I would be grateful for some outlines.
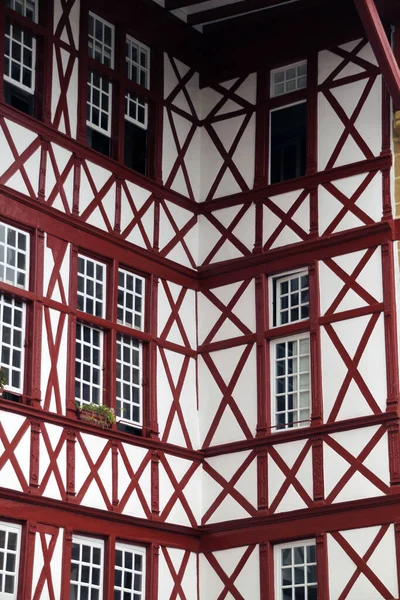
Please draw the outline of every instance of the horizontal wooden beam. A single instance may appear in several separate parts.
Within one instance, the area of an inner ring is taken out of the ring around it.
[[[165,0],[165,8],[170,11],[198,4],[202,4],[209,1],[210,0]]]
[[[242,0],[242,1],[210,9],[189,14],[187,18],[187,23],[190,25],[197,25],[217,20],[231,18],[243,14],[264,9],[269,9],[290,3],[304,2],[306,0]]]

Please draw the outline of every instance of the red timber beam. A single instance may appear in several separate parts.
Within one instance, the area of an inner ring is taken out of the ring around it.
[[[392,50],[381,20],[376,7],[374,0],[354,0],[354,2],[368,39],[374,52],[376,59],[381,70],[384,80],[392,98],[395,110],[400,110],[400,70]]]

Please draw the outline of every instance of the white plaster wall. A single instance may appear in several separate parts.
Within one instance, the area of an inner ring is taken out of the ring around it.
[[[159,600],[169,600],[173,598],[182,597],[180,593],[177,597],[174,591],[175,582],[172,576],[178,574],[181,570],[182,563],[186,558],[187,552],[177,548],[161,547],[159,555],[159,577],[158,596]],[[197,591],[197,554],[191,552],[182,576],[179,580],[184,596],[188,600],[198,600]],[[171,561],[173,573],[171,573],[171,569],[167,561]]]
[[[52,598],[61,598],[61,587],[62,555],[64,529],[58,528],[55,534],[57,537],[52,557],[49,564],[48,555],[44,558],[43,551],[42,542],[40,538],[40,532],[35,533],[35,540],[33,566],[32,587],[33,597],[37,600],[46,600]],[[50,567],[52,589],[50,588],[48,579],[46,577],[41,593],[36,589],[43,569],[46,569]],[[47,549],[54,538],[51,534],[45,533],[44,536]]]
[[[205,461],[217,475],[216,479],[212,471],[210,473],[204,470],[202,474],[203,516],[203,520],[209,510],[209,515],[204,524],[208,524],[244,518],[251,516],[250,507],[256,509],[257,505],[257,461],[255,456],[245,469],[243,473],[237,479],[235,476],[237,472],[250,455],[250,451],[245,451],[236,453],[226,454],[210,458]],[[243,507],[232,495],[224,493],[224,488],[218,480],[218,476],[222,477],[227,484],[235,477],[234,489],[250,506]],[[217,499],[216,506],[210,509]]]
[[[182,354],[167,350],[159,351],[157,357],[157,387],[158,421],[161,440],[181,446],[186,446],[196,449],[200,446],[198,418],[196,382],[196,359],[189,358]],[[179,407],[177,412],[173,403],[173,391],[179,387],[183,378],[183,382],[179,398]],[[170,413],[174,415],[171,426],[167,424]],[[168,377],[172,377],[172,387]],[[181,414],[184,424],[179,420]],[[183,376],[186,369],[186,374]]]
[[[254,548],[239,574],[234,579],[234,586],[236,589],[236,595],[234,596],[229,592],[225,593],[225,584],[213,567],[208,559],[209,554],[200,554],[199,567],[200,565],[200,600],[216,600],[219,598],[243,598],[247,600],[260,600],[260,573],[259,546],[256,544]],[[228,577],[232,576],[234,571],[247,549],[247,546],[212,553],[212,556]]]
[[[325,329],[321,327],[321,348],[322,364],[323,404],[324,419],[339,420],[352,418],[373,414],[373,410],[366,400],[366,396],[374,400],[376,409],[385,410],[387,393],[386,382],[386,355],[384,331],[384,319],[381,313],[368,340],[366,347],[359,360],[357,366],[358,372],[369,391],[365,392],[352,377],[348,378],[349,370],[334,343]],[[357,349],[372,316],[370,315],[332,323],[331,327],[338,338],[341,345],[341,352],[352,359],[356,356]],[[337,416],[331,415],[336,399],[343,396],[343,400]]]
[[[129,488],[132,480],[131,472],[126,465],[128,464],[134,475],[139,471],[143,463],[148,457],[148,451],[133,444],[121,443],[121,450],[118,454],[118,497],[123,506],[122,514],[143,518],[147,518],[146,507],[150,513],[151,499],[151,461],[148,461],[138,481],[133,490]],[[144,497],[145,506],[141,503]],[[138,488],[142,493],[142,497],[138,492]]]
[[[62,493],[66,488],[66,441],[62,442],[60,450],[57,455],[56,463],[57,467],[55,470],[54,465],[50,465],[50,455],[56,451],[59,447],[60,439],[64,432],[63,428],[48,423],[46,424],[42,423],[42,432],[40,436],[39,454],[40,458],[39,465],[39,486],[43,488],[43,495],[49,497],[62,501]],[[56,476],[60,482],[60,486],[57,481]]]
[[[385,596],[380,593],[363,572],[359,572],[346,597],[349,600],[379,600],[385,598],[398,598],[398,590],[394,526],[390,525],[389,529],[383,535],[382,539],[366,562],[367,566],[386,589]],[[352,559],[342,546],[332,535],[328,533],[328,560],[330,600],[338,600],[357,568]],[[339,531],[340,541],[348,543],[353,551],[361,558],[365,556],[376,537],[380,533],[381,527],[377,526],[343,531]]]
[[[199,465],[189,479],[187,484],[184,488],[183,493],[189,507],[197,523],[200,524],[202,509],[202,501],[200,492],[201,488],[201,470]],[[159,493],[160,513],[162,516],[166,505],[174,493],[174,485],[169,476],[167,471],[160,460],[159,469]],[[192,465],[192,461],[169,454],[165,454],[165,458],[172,470],[177,481],[180,482]],[[177,499],[168,515],[165,515],[165,522],[174,523],[187,526],[192,526],[187,512],[179,499]]]
[[[356,470],[349,480],[335,496],[331,502],[341,502],[361,499],[383,495],[389,491],[388,487],[390,480],[387,432],[380,438],[376,443],[363,461],[364,466],[368,469],[370,473],[362,473]],[[328,444],[324,442],[324,465],[325,497],[329,496],[336,486],[351,467],[351,463]],[[350,456],[358,457],[378,430],[379,426],[375,426],[329,434],[331,438],[344,449]],[[368,478],[371,473],[381,481],[378,487]]]
[[[0,470],[0,477],[1,485],[10,489],[21,491],[29,484],[30,452],[30,427],[27,427],[19,442],[14,450],[14,455],[19,468],[19,473],[17,474],[9,458]],[[19,415],[4,411],[0,411],[0,424],[9,443],[11,443],[20,430],[26,422],[25,418]],[[5,450],[4,443],[0,440],[0,461]],[[22,474],[23,479],[22,484],[17,475]]]
[[[214,263],[242,257],[246,255],[250,255],[254,247],[255,239],[255,207],[252,203],[245,212],[240,215],[239,214],[244,206],[240,205],[213,211],[212,218],[217,220],[219,225],[215,225],[204,215],[199,216],[199,264],[208,263]],[[221,226],[224,230],[228,229],[236,218],[240,219],[232,229],[231,234],[236,238],[238,245],[233,244],[230,239],[225,237],[218,228]],[[213,249],[218,245],[217,252]]]
[[[78,496],[88,476],[90,476],[90,468],[82,448],[81,444],[77,441],[75,445],[75,464],[80,466],[75,470],[75,489]],[[108,442],[105,438],[101,438],[95,435],[91,435],[81,432],[80,437],[88,452],[92,463],[96,463]],[[100,509],[107,509],[107,505],[102,495],[96,480],[92,478],[91,482],[82,499],[82,505]],[[112,470],[111,447],[109,447],[107,453],[101,466],[97,471],[110,503],[112,499]]]
[[[229,404],[225,408],[220,415],[220,404],[228,386],[233,377],[236,368],[242,356],[246,350],[246,346],[238,346],[231,348],[210,353],[210,357],[218,371],[222,381],[217,382],[202,356],[198,360],[199,386],[200,433],[203,444],[206,439],[211,426],[216,418],[219,426],[209,442],[213,445],[242,440],[246,439],[246,435],[239,424]],[[238,409],[241,413],[251,435],[255,435],[257,419],[256,353],[254,345],[232,390],[229,394],[235,402]],[[224,386],[222,392],[219,385]]]
[[[338,66],[342,65],[341,70],[335,75],[334,84],[339,83],[343,78],[343,85],[331,88],[332,95],[338,101],[345,112],[347,117],[351,117],[366,86],[368,79],[363,79],[348,84],[345,78],[352,75],[365,73],[365,68],[353,62],[344,63],[342,58],[329,51],[319,52],[318,77],[319,84],[323,84]],[[374,156],[378,156],[381,150],[382,138],[381,113],[381,79],[379,75],[375,81],[365,103],[355,122],[355,127],[371,151]],[[318,95],[318,160],[319,170],[324,170],[344,130],[344,124],[321,91]],[[339,166],[366,159],[365,155],[350,134],[347,139],[333,166]],[[371,49],[369,45],[358,52],[358,56],[372,65],[377,65]],[[358,43],[359,39],[342,46],[344,50],[352,51]]]
[[[199,316],[198,329],[199,344],[203,344],[206,339],[210,342],[215,342],[237,337],[246,334],[247,330],[254,334],[256,326],[255,303],[255,286],[254,281],[250,282],[240,294],[239,290],[244,282],[240,281],[231,284],[214,288],[210,290],[207,294],[198,293],[198,312]],[[230,319],[230,314],[222,320],[222,307],[230,306],[234,317]],[[213,328],[219,322],[219,328],[209,340],[208,337]],[[237,318],[243,326],[243,330],[239,328],[237,322],[232,319]],[[237,294],[237,301],[232,300]]]

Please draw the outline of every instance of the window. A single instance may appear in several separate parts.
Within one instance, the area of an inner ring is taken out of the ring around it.
[[[19,393],[23,392],[24,368],[24,352],[26,321],[26,303],[17,297],[0,293],[0,365],[5,371],[7,379],[7,391]],[[29,237],[27,233],[0,222],[0,281],[15,287],[27,289],[28,285],[29,259]]]
[[[73,536],[72,545],[71,567],[70,588],[70,600],[101,600],[103,592],[103,564],[104,542],[100,540],[77,536]]]
[[[18,576],[21,538],[21,527],[15,524],[0,522],[0,598],[4,600],[16,600],[18,588]]]
[[[145,562],[146,554],[144,548],[137,547],[126,544],[116,543],[115,561],[114,584],[114,600],[144,600],[145,596]]]
[[[274,327],[279,327],[282,332],[286,326],[298,324],[296,328],[298,332],[284,337],[279,337],[271,340],[271,378],[273,405],[273,426],[278,430],[308,425],[311,417],[310,341],[308,331],[304,331],[303,327],[308,327],[308,323],[302,324],[309,319],[309,279],[307,270],[300,270],[271,278],[270,285],[272,300],[271,311],[272,333]]]
[[[300,336],[273,341],[274,387],[273,393],[275,405],[275,426],[279,429],[305,426],[309,424],[311,408],[310,373],[310,359],[309,338],[308,334]]]
[[[103,580],[105,545],[103,540],[82,536],[74,535],[72,541],[70,588],[70,600],[101,600],[103,596]],[[146,548],[116,541],[115,548],[115,557],[114,574],[110,574],[114,579],[114,600],[144,600],[145,592]]]
[[[115,274],[117,290],[116,307],[109,307],[110,312],[115,315],[116,320],[111,319],[106,310],[106,264],[86,256],[78,255],[78,275],[77,305],[82,314],[76,329],[75,388],[75,398],[77,402],[85,404],[93,403],[102,404],[105,399],[116,411],[116,417],[129,427],[141,428],[143,423],[142,378],[143,367],[142,344],[134,335],[134,330],[142,330],[144,322],[144,288],[145,282],[143,278],[123,268],[118,268]],[[115,376],[115,398],[102,398],[109,376]],[[103,373],[104,363],[108,364],[106,351],[110,352],[111,343],[115,343],[115,365]],[[107,320],[106,326],[102,330],[90,316]],[[114,328],[116,337],[110,336]]]
[[[309,290],[308,275],[306,271],[301,271],[296,273],[292,273],[282,276],[273,279],[273,326],[285,325],[309,318]]]
[[[147,134],[149,115],[149,108],[145,92],[150,86],[150,49],[128,34],[124,33],[125,49],[124,64],[115,66],[115,30],[113,25],[93,13],[89,13],[88,30],[88,44],[89,64],[87,88],[86,122],[88,144],[94,149],[104,154],[124,161],[125,165],[143,174],[147,174],[148,167],[147,163],[148,145]],[[124,103],[124,116],[113,120],[113,111],[117,113],[122,102]],[[112,139],[123,141],[112,143]]]
[[[36,85],[36,70],[37,42],[34,25],[38,20],[38,0],[7,0],[7,5],[10,10],[7,14],[5,29],[4,62],[4,89],[5,99],[7,103],[24,112],[33,115],[34,111],[34,97]],[[32,21],[32,28],[27,27],[26,20]],[[24,24],[19,20],[19,15],[25,18]]]
[[[307,84],[307,63],[305,61],[291,65],[285,68],[281,68],[271,71],[271,97],[275,97],[300,89],[306,88]]]
[[[317,577],[316,544],[314,540],[304,541],[280,545],[275,547],[274,557],[275,569],[275,600],[318,600]]]
[[[305,90],[307,83],[307,64],[303,62],[281,69],[277,69],[271,72],[271,85],[270,96],[275,101],[270,112],[270,184],[276,183],[305,175],[306,169],[307,135],[307,106],[304,100],[289,103],[285,95],[296,92],[305,98]]]

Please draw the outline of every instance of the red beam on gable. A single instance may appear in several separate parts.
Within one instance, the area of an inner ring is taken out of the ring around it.
[[[395,110],[400,108],[400,70],[393,53],[375,4],[374,0],[353,0],[359,14],[362,23],[377,60],[386,84],[392,98]]]

